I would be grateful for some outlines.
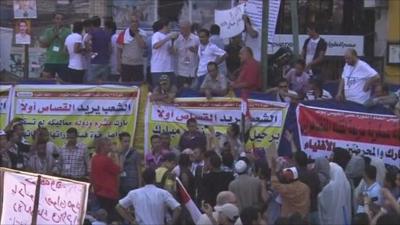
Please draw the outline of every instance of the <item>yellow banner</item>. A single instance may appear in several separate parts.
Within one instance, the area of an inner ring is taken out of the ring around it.
[[[145,151],[150,151],[150,139],[153,134],[169,133],[171,137],[171,146],[177,146],[180,137],[186,129],[186,121],[190,118],[196,118],[200,130],[204,132],[208,132],[206,126],[213,126],[217,135],[221,134],[225,134],[229,124],[234,123],[240,125],[241,119],[241,100],[238,98],[213,98],[211,101],[204,98],[176,98],[173,104],[161,104],[153,102],[148,102],[146,110],[145,133]],[[259,148],[268,148],[273,141],[278,146],[283,128],[288,108],[286,103],[275,102],[259,100],[249,100],[247,104],[250,110],[251,124],[249,140],[246,145],[246,149]]]
[[[134,86],[100,85],[101,86],[78,85],[17,85],[15,88],[15,94],[13,100],[12,116],[23,118],[27,141],[31,141],[35,130],[39,127],[45,127],[49,130],[51,140],[60,147],[66,143],[66,132],[68,128],[73,127],[78,130],[79,141],[90,146],[95,138],[100,137],[109,137],[117,142],[118,134],[125,131],[130,133],[133,141],[136,126],[139,96],[140,92],[138,87]]]

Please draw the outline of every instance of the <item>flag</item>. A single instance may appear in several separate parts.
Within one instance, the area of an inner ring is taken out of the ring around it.
[[[191,198],[187,191],[178,177],[176,177],[176,185],[179,197],[180,197],[182,202],[185,206],[189,212],[191,216],[194,223],[196,223],[199,219],[202,214]]]
[[[243,98],[242,96],[241,101],[241,112],[244,116],[245,115],[246,118],[251,118],[250,111],[248,105],[248,100],[247,98]]]

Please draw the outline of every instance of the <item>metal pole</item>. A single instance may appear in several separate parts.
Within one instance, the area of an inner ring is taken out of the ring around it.
[[[293,53],[295,58],[297,59],[299,55],[299,33],[298,14],[298,0],[290,0],[291,16],[291,20],[293,39]]]
[[[263,89],[266,89],[268,85],[268,31],[269,5],[269,1],[263,1],[262,25],[262,30],[261,35],[260,33],[262,39],[261,48],[261,59],[262,73],[263,85]]]
[[[23,76],[24,80],[28,79],[29,77],[29,45],[25,44],[24,47],[24,71]]]

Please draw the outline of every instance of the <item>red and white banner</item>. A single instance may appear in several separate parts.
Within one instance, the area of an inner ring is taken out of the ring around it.
[[[326,157],[330,155],[335,147],[341,147],[347,149],[353,153],[381,159],[387,164],[400,167],[400,120],[397,116],[364,113],[313,107],[299,104],[296,111],[301,149],[307,153],[311,158]]]

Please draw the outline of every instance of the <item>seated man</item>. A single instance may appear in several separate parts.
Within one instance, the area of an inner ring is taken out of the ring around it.
[[[300,94],[305,94],[307,87],[308,81],[310,77],[308,73],[305,72],[305,61],[302,59],[298,59],[295,63],[293,68],[286,73],[283,77],[287,79],[290,85],[290,88]]]
[[[372,95],[364,104],[365,106],[370,107],[376,105],[381,104],[387,108],[393,108],[394,106],[397,102],[398,98],[395,93],[390,93],[389,91],[389,87],[387,84],[379,83],[374,87]]]
[[[160,77],[160,81],[158,86],[154,88],[153,92],[150,98],[151,101],[154,101],[166,103],[172,103],[177,93],[177,89],[175,85],[171,85],[170,79],[168,75],[164,74]]]
[[[309,79],[308,84],[308,90],[305,97],[305,100],[313,100],[332,99],[332,95],[327,91],[322,88],[322,84],[321,80],[311,78],[313,79]]]
[[[289,90],[289,82],[285,79],[283,78],[278,81],[278,87],[271,88],[266,91],[266,93],[276,92],[276,100],[280,102],[286,102],[288,103],[297,101],[299,97],[298,98],[298,94],[295,91]]]
[[[206,99],[211,99],[211,97],[222,96],[226,95],[227,93],[227,81],[225,75],[219,73],[218,69],[218,65],[214,62],[209,62],[207,66],[207,69],[208,73],[205,78],[201,86],[200,91],[203,94],[208,98]]]

